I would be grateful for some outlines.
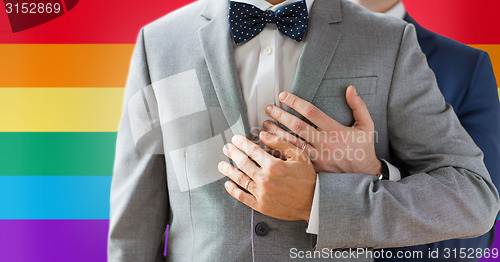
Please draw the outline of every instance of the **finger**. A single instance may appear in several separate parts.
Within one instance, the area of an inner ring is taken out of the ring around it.
[[[346,99],[349,106],[352,110],[355,121],[353,126],[359,128],[363,130],[374,130],[374,124],[369,112],[365,103],[362,99],[357,93],[354,86],[350,85],[347,89],[346,94]]]
[[[263,163],[268,160],[272,156],[269,154],[263,149],[262,148],[245,137],[240,135],[236,135],[232,137],[232,142],[236,147],[244,152],[259,164],[259,163]]]
[[[254,196],[250,194],[245,192],[241,189],[236,186],[233,182],[227,181],[226,180],[225,185],[226,191],[233,197],[239,201],[253,209],[257,209],[258,202]]]
[[[318,131],[304,121],[278,107],[273,105],[269,105],[266,109],[266,113],[271,117],[285,126],[303,139],[307,141],[312,141],[318,137]]]
[[[280,151],[284,155],[290,160],[303,161],[304,159],[308,159],[307,154],[299,148],[290,143],[283,138],[269,133],[264,131],[260,132],[260,137],[264,144],[266,144],[269,148]]]
[[[287,157],[283,155],[282,154],[280,151],[276,150],[270,150],[270,154],[271,154],[276,158],[283,160],[287,160]]]
[[[272,134],[286,139],[287,141],[295,146],[300,149],[305,151],[309,155],[314,148],[314,141],[310,144],[303,140],[287,132],[271,121],[264,121],[263,126],[264,130]]]
[[[322,130],[330,130],[333,128],[341,128],[342,125],[330,117],[322,111],[312,104],[302,99],[297,96],[287,92],[282,92],[279,96],[279,100],[283,103],[296,111]]]
[[[218,164],[218,169],[222,174],[226,176],[232,180],[237,184],[243,188],[247,185],[248,181],[252,181],[250,177],[240,171],[230,164],[224,161],[223,161]],[[250,182],[246,189],[252,194],[256,193],[255,192],[255,185],[257,185],[253,182]]]
[[[270,133],[284,138],[289,142],[293,144],[298,147],[300,147],[305,141],[287,132],[271,121],[268,120],[263,123],[263,129],[268,132]]]
[[[234,161],[238,168],[251,178],[253,179],[253,175],[259,168],[254,162],[250,160],[250,158],[233,145],[231,144],[226,144],[223,149],[224,154],[228,157]]]

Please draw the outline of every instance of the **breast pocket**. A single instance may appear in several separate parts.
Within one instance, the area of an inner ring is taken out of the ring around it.
[[[340,96],[345,97],[346,90],[349,85],[353,85],[359,95],[367,95],[376,93],[377,80],[377,76],[370,76],[366,77],[339,78],[328,79],[324,79],[321,84],[315,96],[316,98],[325,97]]]
[[[347,87],[351,85],[355,87],[357,92],[367,105],[371,105],[374,101],[374,94],[376,94],[377,88],[377,76],[365,76],[361,77],[337,78],[324,79],[323,80],[314,97],[312,102],[321,110],[337,121],[344,125],[349,126],[353,124],[354,120],[352,116],[352,112],[348,105],[345,97],[346,93]]]

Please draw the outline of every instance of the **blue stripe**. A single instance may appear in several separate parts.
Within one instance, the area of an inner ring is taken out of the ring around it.
[[[0,176],[0,219],[105,219],[109,219],[109,199],[111,180],[112,176]]]

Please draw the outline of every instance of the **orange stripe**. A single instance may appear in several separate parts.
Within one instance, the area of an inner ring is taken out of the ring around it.
[[[0,71],[2,75],[0,79],[0,87],[125,87],[130,59],[134,47],[132,44],[17,44],[0,44]],[[500,88],[500,45],[470,45],[473,47],[487,51],[490,55]]]
[[[1,44],[0,49],[0,71],[2,75],[0,79],[0,87],[124,87],[130,61],[134,46],[134,44],[19,44]]]

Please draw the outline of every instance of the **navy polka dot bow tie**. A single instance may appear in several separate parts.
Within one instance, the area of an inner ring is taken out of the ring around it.
[[[308,19],[308,12],[305,0],[303,0],[282,7],[275,11],[264,11],[252,5],[238,2],[230,1],[229,17],[231,30],[234,39],[237,44],[244,42],[251,39],[257,35],[263,30],[267,23],[271,23],[276,24],[280,32],[298,42],[302,40],[307,27]]]

